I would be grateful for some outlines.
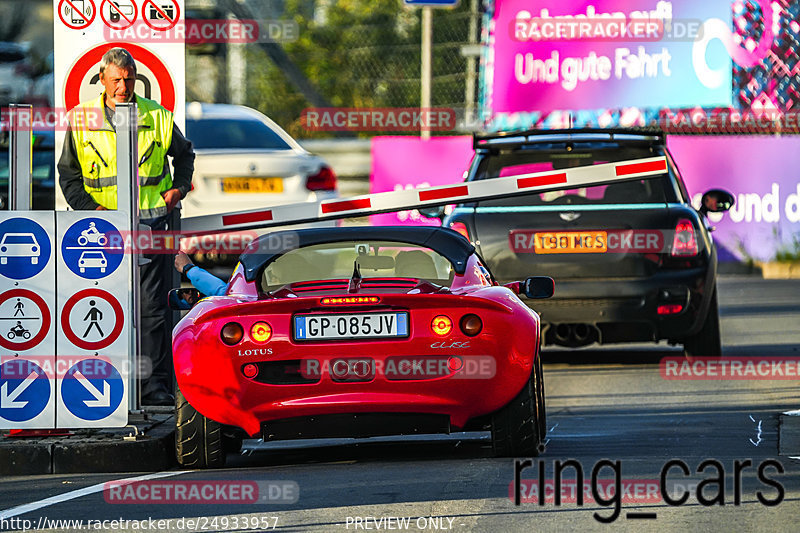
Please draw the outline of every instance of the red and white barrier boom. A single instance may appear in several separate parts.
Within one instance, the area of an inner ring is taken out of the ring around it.
[[[189,217],[182,220],[182,235],[218,233],[226,231],[256,229],[354,217],[457,203],[496,199],[552,190],[579,188],[654,176],[667,172],[666,158],[662,156],[621,162],[579,167],[556,171],[537,172],[437,187],[386,192],[349,198],[290,204],[240,212]]]

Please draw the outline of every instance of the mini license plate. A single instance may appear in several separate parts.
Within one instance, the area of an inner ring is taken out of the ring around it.
[[[541,254],[580,253],[603,253],[607,252],[607,232],[603,231],[575,231],[573,232],[539,232],[534,234],[534,253]]]
[[[404,337],[408,336],[408,313],[401,312],[398,313],[342,314],[318,315],[295,315],[294,320],[294,339],[299,340],[355,339],[370,338],[381,338]]]
[[[283,193],[283,180],[279,177],[254,177],[252,178],[222,178],[222,193]]]

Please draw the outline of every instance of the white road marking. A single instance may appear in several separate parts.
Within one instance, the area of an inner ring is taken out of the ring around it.
[[[46,507],[60,503],[103,491],[107,483],[112,483],[124,485],[140,481],[170,477],[191,472],[189,471],[172,471],[168,472],[162,472],[124,479],[105,482],[51,497],[34,502],[17,506],[6,510],[0,511],[0,520],[4,520],[40,509]]]

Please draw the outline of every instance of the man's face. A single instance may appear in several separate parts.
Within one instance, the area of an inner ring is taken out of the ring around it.
[[[108,105],[113,108],[116,103],[126,103],[132,100],[134,93],[134,86],[136,79],[136,74],[134,70],[125,68],[120,68],[115,65],[111,64],[105,68],[104,72],[100,74],[100,80],[103,85],[106,92]]]

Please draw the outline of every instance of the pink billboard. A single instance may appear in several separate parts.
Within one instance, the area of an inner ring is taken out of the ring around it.
[[[723,188],[734,194],[737,204],[725,214],[711,213],[708,220],[716,227],[713,235],[723,261],[743,259],[771,260],[779,248],[788,246],[792,239],[800,237],[800,161],[800,137],[686,136],[668,137],[668,146],[682,174],[694,205],[698,208],[701,194],[712,188]],[[372,145],[371,193],[450,184],[461,183],[473,155],[472,138],[467,136],[433,138],[425,142],[416,137],[374,137]],[[373,225],[438,224],[438,220],[422,217],[416,210],[371,216]]]

